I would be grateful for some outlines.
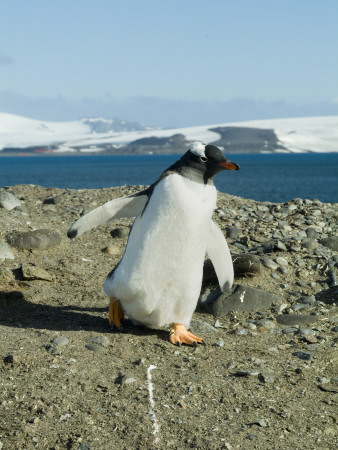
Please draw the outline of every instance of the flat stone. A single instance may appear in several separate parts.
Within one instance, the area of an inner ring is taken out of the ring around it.
[[[320,239],[319,242],[326,247],[332,250],[337,252],[338,250],[338,236],[331,236],[331,237]]]
[[[203,304],[209,312],[217,316],[222,317],[231,311],[238,312],[242,311],[246,312],[255,311],[263,311],[269,309],[273,303],[277,303],[280,299],[275,295],[265,291],[246,286],[235,284],[230,294],[228,293],[222,293],[219,289],[212,292]]]
[[[4,191],[0,191],[0,207],[4,208],[8,210],[11,210],[17,207],[21,206],[21,203],[17,197],[13,194],[7,191],[2,190]]]
[[[23,232],[19,232],[15,231],[7,235],[7,242],[13,247],[21,249],[45,249],[60,245],[62,238],[61,234],[57,231],[48,230],[44,229],[39,229],[33,231]]]
[[[9,246],[6,242],[0,242],[0,260],[10,259],[14,259],[14,256]]]
[[[14,281],[15,277],[12,270],[8,268],[4,267],[5,268],[0,268],[0,284],[12,281]]]
[[[44,269],[28,263],[24,263],[21,268],[24,280],[34,280],[53,281],[54,279],[55,278],[51,275]]]
[[[298,314],[281,314],[283,315],[278,315],[276,318],[278,324],[288,326],[300,325],[308,323],[312,323],[317,321],[317,316],[312,315]]]
[[[333,286],[329,288],[329,289],[318,292],[315,297],[317,301],[320,301],[326,304],[331,304],[335,303],[338,304],[338,286]]]

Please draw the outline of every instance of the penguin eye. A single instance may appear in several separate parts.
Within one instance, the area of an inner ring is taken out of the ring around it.
[[[204,156],[201,156],[200,159],[202,162],[207,162],[208,160],[208,158]]]

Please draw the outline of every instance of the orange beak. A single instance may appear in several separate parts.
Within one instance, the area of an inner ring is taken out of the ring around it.
[[[237,164],[230,161],[226,161],[228,162],[221,162],[218,164],[228,170],[238,170],[241,168]]]

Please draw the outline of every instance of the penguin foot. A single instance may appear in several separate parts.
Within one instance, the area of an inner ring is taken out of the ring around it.
[[[198,342],[199,343],[205,344],[205,342],[200,338],[192,334],[191,332],[187,331],[186,327],[184,325],[176,323],[173,323],[172,326],[173,327],[170,331],[169,340],[172,344],[180,346],[181,346],[183,342],[184,344],[197,346]]]
[[[112,328],[114,326],[119,329],[123,328],[121,327],[121,321],[124,317],[124,312],[121,306],[121,304],[119,300],[114,297],[110,298],[109,312],[108,314],[109,324]]]

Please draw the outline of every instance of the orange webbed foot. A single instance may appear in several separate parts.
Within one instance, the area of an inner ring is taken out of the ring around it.
[[[108,315],[109,323],[110,326],[113,327],[115,326],[116,328],[121,329],[122,327],[121,321],[124,317],[124,312],[121,306],[121,304],[119,300],[111,296],[110,300],[109,311]]]
[[[181,346],[183,342],[184,344],[197,346],[199,342],[200,343],[205,344],[204,340],[203,339],[196,336],[187,330],[185,326],[181,324],[174,323],[173,322],[171,332],[170,330],[169,340],[172,344],[180,346]]]

